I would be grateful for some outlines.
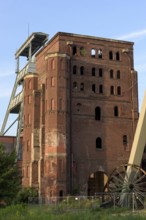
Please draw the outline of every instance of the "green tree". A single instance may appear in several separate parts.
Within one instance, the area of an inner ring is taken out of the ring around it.
[[[15,151],[13,151],[10,153],[6,153],[2,144],[0,144],[0,200],[3,200],[7,202],[7,203],[13,200],[20,189],[21,187],[21,179],[17,164]]]

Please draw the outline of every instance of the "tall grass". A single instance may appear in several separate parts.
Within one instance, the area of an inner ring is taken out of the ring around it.
[[[82,208],[78,209],[70,207],[62,206],[51,207],[47,206],[41,206],[37,205],[37,206],[16,205],[15,206],[11,206],[1,209],[0,210],[0,220],[118,220],[142,220],[146,219],[146,217],[139,214],[131,213],[127,212],[127,210],[117,209],[115,210],[111,209],[89,208],[84,209]]]

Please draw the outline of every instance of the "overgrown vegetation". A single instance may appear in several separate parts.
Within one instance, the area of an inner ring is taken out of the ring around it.
[[[13,206],[9,206],[4,209],[0,209],[0,220],[52,220],[98,220],[128,220],[144,220],[146,217],[137,213],[133,213],[126,210],[118,209],[108,209],[94,208],[74,209],[67,206],[38,206],[40,205],[34,206],[20,205],[17,205]]]

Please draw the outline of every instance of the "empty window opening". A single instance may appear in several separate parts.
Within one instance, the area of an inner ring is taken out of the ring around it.
[[[100,58],[102,58],[102,50],[100,48],[98,51],[98,58],[102,59]]]
[[[75,64],[73,67],[73,74],[77,74],[77,66]]]
[[[102,77],[103,75],[103,69],[101,68],[99,68],[99,77]]]
[[[96,149],[102,149],[102,140],[99,136],[97,139],[96,137]]]
[[[80,47],[80,54],[81,56],[85,56],[85,48],[84,47]]]
[[[123,145],[127,145],[128,143],[128,139],[127,135],[123,135]]]
[[[92,92],[95,93],[96,91],[96,85],[94,84],[92,84]]]
[[[80,91],[84,91],[84,83],[81,83],[80,86]]]
[[[51,100],[51,110],[54,110],[55,108],[55,103],[53,97]]]
[[[116,52],[116,60],[119,61],[120,60],[120,56],[119,52]]]
[[[75,46],[73,46],[72,50],[72,54],[75,55],[77,54],[77,47]]]
[[[120,79],[120,70],[118,70],[117,73],[117,79]]]
[[[96,72],[96,70],[93,66],[92,71],[92,76],[95,76]]]
[[[80,75],[84,75],[84,67],[82,65],[80,68]]]
[[[114,95],[114,86],[111,86],[110,89],[110,94],[113,95]]]
[[[59,110],[62,111],[62,98],[60,98],[59,101]]]
[[[99,93],[102,94],[103,92],[103,85],[99,85]]]
[[[91,57],[94,58],[95,58],[96,54],[96,50],[95,49],[91,49]]]
[[[117,88],[117,94],[120,95],[121,95],[121,87],[119,85]]]
[[[101,120],[101,111],[100,107],[96,107],[95,110],[95,120]]]
[[[109,51],[109,59],[112,60],[113,60],[113,52],[111,51]]]
[[[60,190],[59,192],[59,196],[62,197],[63,197],[63,190]]]
[[[114,73],[112,69],[110,71],[110,78],[114,78]]]
[[[119,116],[119,113],[118,106],[115,106],[114,109],[114,116],[117,117]]]
[[[73,89],[76,90],[77,90],[77,82],[73,82]]]
[[[81,103],[77,103],[77,111],[80,111],[82,104]]]

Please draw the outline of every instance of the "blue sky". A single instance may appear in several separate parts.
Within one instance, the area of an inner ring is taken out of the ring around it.
[[[75,1],[67,0],[26,0],[22,1],[18,0],[5,0],[0,2],[0,27],[1,31],[0,38],[0,128],[2,124],[13,87],[16,75],[15,74],[16,63],[15,58],[15,52],[22,44],[32,32],[43,32],[49,34],[49,38],[50,38],[59,31],[80,34],[92,35],[93,36],[118,39],[134,42],[134,58],[135,68],[138,72],[139,100],[139,106],[141,106],[146,86],[146,0],[89,0],[73,0]],[[9,118],[10,124],[13,118]],[[11,130],[9,134],[13,134]]]

